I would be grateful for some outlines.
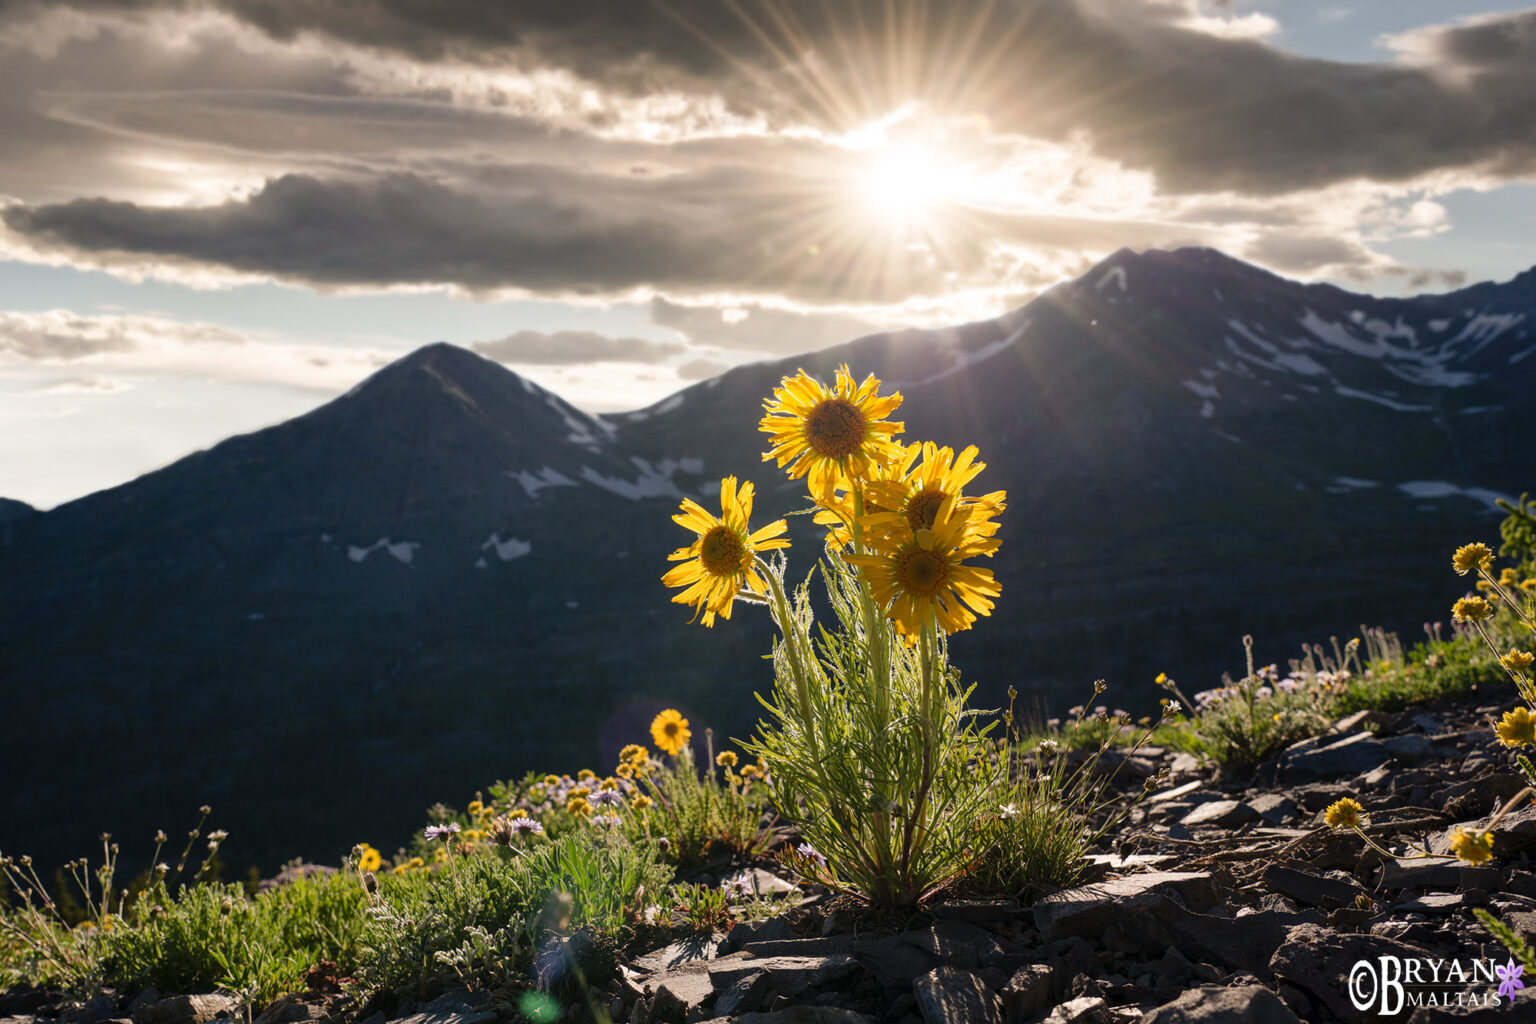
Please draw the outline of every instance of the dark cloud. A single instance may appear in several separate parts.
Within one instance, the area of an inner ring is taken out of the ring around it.
[[[501,66],[558,67],[634,94],[675,87],[724,96],[731,105],[775,119],[848,127],[914,98],[947,112],[984,114],[998,128],[1052,139],[1086,128],[1099,152],[1155,172],[1163,189],[1178,192],[1225,190],[1264,194],[1311,188],[1357,178],[1399,182],[1436,169],[1488,164],[1513,174],[1536,169],[1536,125],[1528,100],[1536,91],[1536,15],[1529,12],[1422,30],[1404,38],[1417,63],[1348,64],[1297,57],[1256,41],[1221,37],[1187,28],[1188,4],[1122,0],[1006,0],[989,4],[933,3],[890,4],[888,0],[759,0],[727,5],[714,0],[584,0],[580,3],[487,3],[482,0],[352,0],[208,0],[280,41],[315,33],[421,60],[463,59]]]
[[[871,250],[865,235],[841,233],[827,217],[838,201],[819,182],[784,178],[777,169],[720,168],[656,178],[579,173],[565,168],[522,166],[491,171],[477,189],[460,189],[410,173],[339,181],[291,174],[272,180],[249,198],[204,207],[156,207],[98,198],[37,206],[13,205],[0,210],[0,223],[37,244],[82,252],[184,260],[323,286],[453,283],[474,290],[517,288],[544,293],[607,295],[639,287],[715,293],[768,292],[815,300],[888,302],[952,289],[951,272],[965,278],[984,269],[985,252],[972,245],[938,260],[924,252]]]
[[[524,329],[500,339],[472,343],[471,348],[482,355],[502,362],[530,364],[575,364],[605,362],[626,362],[657,363],[679,355],[684,351],[683,346],[629,337],[616,338],[590,331],[569,330],[549,332]]]
[[[1371,254],[1356,242],[1335,236],[1302,235],[1284,232],[1271,232],[1263,235],[1246,250],[1245,256],[1283,273],[1298,274],[1311,274],[1331,266],[1363,266],[1371,263]]]

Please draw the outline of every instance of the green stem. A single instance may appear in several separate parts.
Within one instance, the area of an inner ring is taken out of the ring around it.
[[[763,569],[771,590],[780,631],[786,646],[796,689],[800,715],[812,756],[817,754],[817,742],[814,717],[810,705],[809,683],[806,677],[806,667],[802,661],[803,655],[798,642],[799,635],[798,624],[791,616],[789,604],[778,575],[759,558],[758,565]]]

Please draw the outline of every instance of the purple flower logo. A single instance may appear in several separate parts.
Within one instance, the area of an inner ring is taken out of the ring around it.
[[[1523,972],[1523,966],[1515,964],[1512,957],[1506,966],[1496,966],[1495,971],[1500,980],[1498,995],[1502,998],[1512,998],[1515,991],[1522,990],[1525,986],[1520,977]]]

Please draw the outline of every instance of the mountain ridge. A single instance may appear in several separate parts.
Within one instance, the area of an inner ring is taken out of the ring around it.
[[[230,806],[230,863],[331,855],[359,839],[406,834],[425,805],[526,770],[599,769],[665,705],[726,737],[750,731],[770,628],[756,608],[704,631],[660,584],[666,554],[684,540],[668,519],[683,495],[712,503],[724,474],[755,480],[762,522],[805,505],[803,487],[762,460],[761,406],[781,377],[801,367],[826,380],[841,361],[903,390],[906,438],[980,447],[989,466],[975,486],[1010,492],[995,568],[1004,590],[995,615],[952,640],[955,660],[991,707],[1009,685],[1059,712],[1095,677],[1111,680],[1111,700],[1133,709],[1156,698],[1146,681],[1159,670],[1205,685],[1239,662],[1238,636],[1256,634],[1270,662],[1375,615],[1386,625],[1414,629],[1460,586],[1445,567],[1451,545],[1492,536],[1495,497],[1520,493],[1536,473],[1536,433],[1523,409],[1536,381],[1536,301],[1524,307],[1525,287],[1487,293],[1492,304],[1364,297],[1297,284],[1206,250],[1118,254],[1006,316],[948,328],[877,333],[814,353],[745,365],[630,413],[590,416],[502,366],[450,344],[424,346],[304,416],[217,444],[127,484],[0,524],[0,691],[14,717],[17,784],[0,798],[0,847],[63,860],[102,829],[150,834],[205,802]],[[791,517],[793,572],[807,572],[820,544],[806,517]],[[67,761],[52,737],[72,737]]]

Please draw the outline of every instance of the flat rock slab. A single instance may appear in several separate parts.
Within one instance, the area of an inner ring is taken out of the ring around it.
[[[805,991],[843,978],[860,970],[858,961],[852,954],[839,954],[823,957],[779,957],[761,958],[739,953],[731,958],[714,961],[706,967],[715,989],[725,989],[735,984],[755,971],[767,972],[775,991],[791,998]]]
[[[1277,864],[1265,869],[1262,878],[1265,888],[1305,904],[1327,908],[1339,907],[1353,904],[1357,895],[1363,891],[1357,885],[1337,879]]]
[[[1362,1015],[1353,1005],[1344,982],[1351,965],[1362,960],[1375,963],[1383,956],[1395,956],[1403,960],[1435,956],[1426,948],[1377,935],[1365,935],[1335,932],[1312,924],[1302,924],[1290,930],[1270,961],[1274,976],[1303,990],[1326,1006],[1333,1015],[1342,1020],[1358,1020]]]
[[[793,928],[781,915],[760,920],[737,923],[727,934],[719,949],[720,954],[734,952],[753,942],[791,940],[795,938]]]
[[[827,1006],[798,1005],[771,1012],[753,1012],[734,1017],[717,1017],[701,1023],[703,1024],[876,1024],[873,1018],[844,1008]]]
[[[1052,894],[1036,903],[1034,910],[1036,928],[1047,942],[1073,936],[1096,934],[1131,911],[1155,907],[1170,902],[1175,896],[1193,909],[1206,909],[1215,903],[1216,889],[1211,874],[1203,872],[1151,872],[1093,884]]]
[[[706,939],[692,939],[675,942],[663,948],[636,959],[635,967],[648,973],[660,973],[694,961],[713,959],[721,953],[722,939],[713,937]]]
[[[1045,1018],[1044,1024],[1109,1024],[1113,1020],[1104,997],[1083,996],[1059,1005]]]
[[[1260,986],[1250,985],[1227,988],[1208,986],[1186,992],[1173,1001],[1143,1015],[1137,1024],[1302,1024],[1300,1018],[1273,992]]]
[[[913,991],[920,1013],[927,1024],[1003,1024],[1003,1014],[1001,1002],[973,972],[953,967],[938,967],[913,982]]]
[[[1225,828],[1232,828],[1260,819],[1259,813],[1243,801],[1223,799],[1205,802],[1196,807],[1182,818],[1181,823],[1187,826],[1210,825]]]
[[[1356,776],[1379,766],[1394,756],[1386,747],[1370,733],[1358,732],[1330,743],[1304,741],[1308,746],[1297,744],[1288,750],[1282,760],[1286,779],[1295,781],[1342,776]]]
[[[1155,793],[1148,798],[1148,802],[1154,804],[1176,800],[1199,791],[1205,783],[1197,779],[1182,784],[1172,788]]]
[[[135,1024],[205,1024],[218,1018],[234,1016],[237,1006],[235,1000],[227,996],[212,994],[197,995],[179,995],[144,1003],[132,1010],[132,1018]]]

